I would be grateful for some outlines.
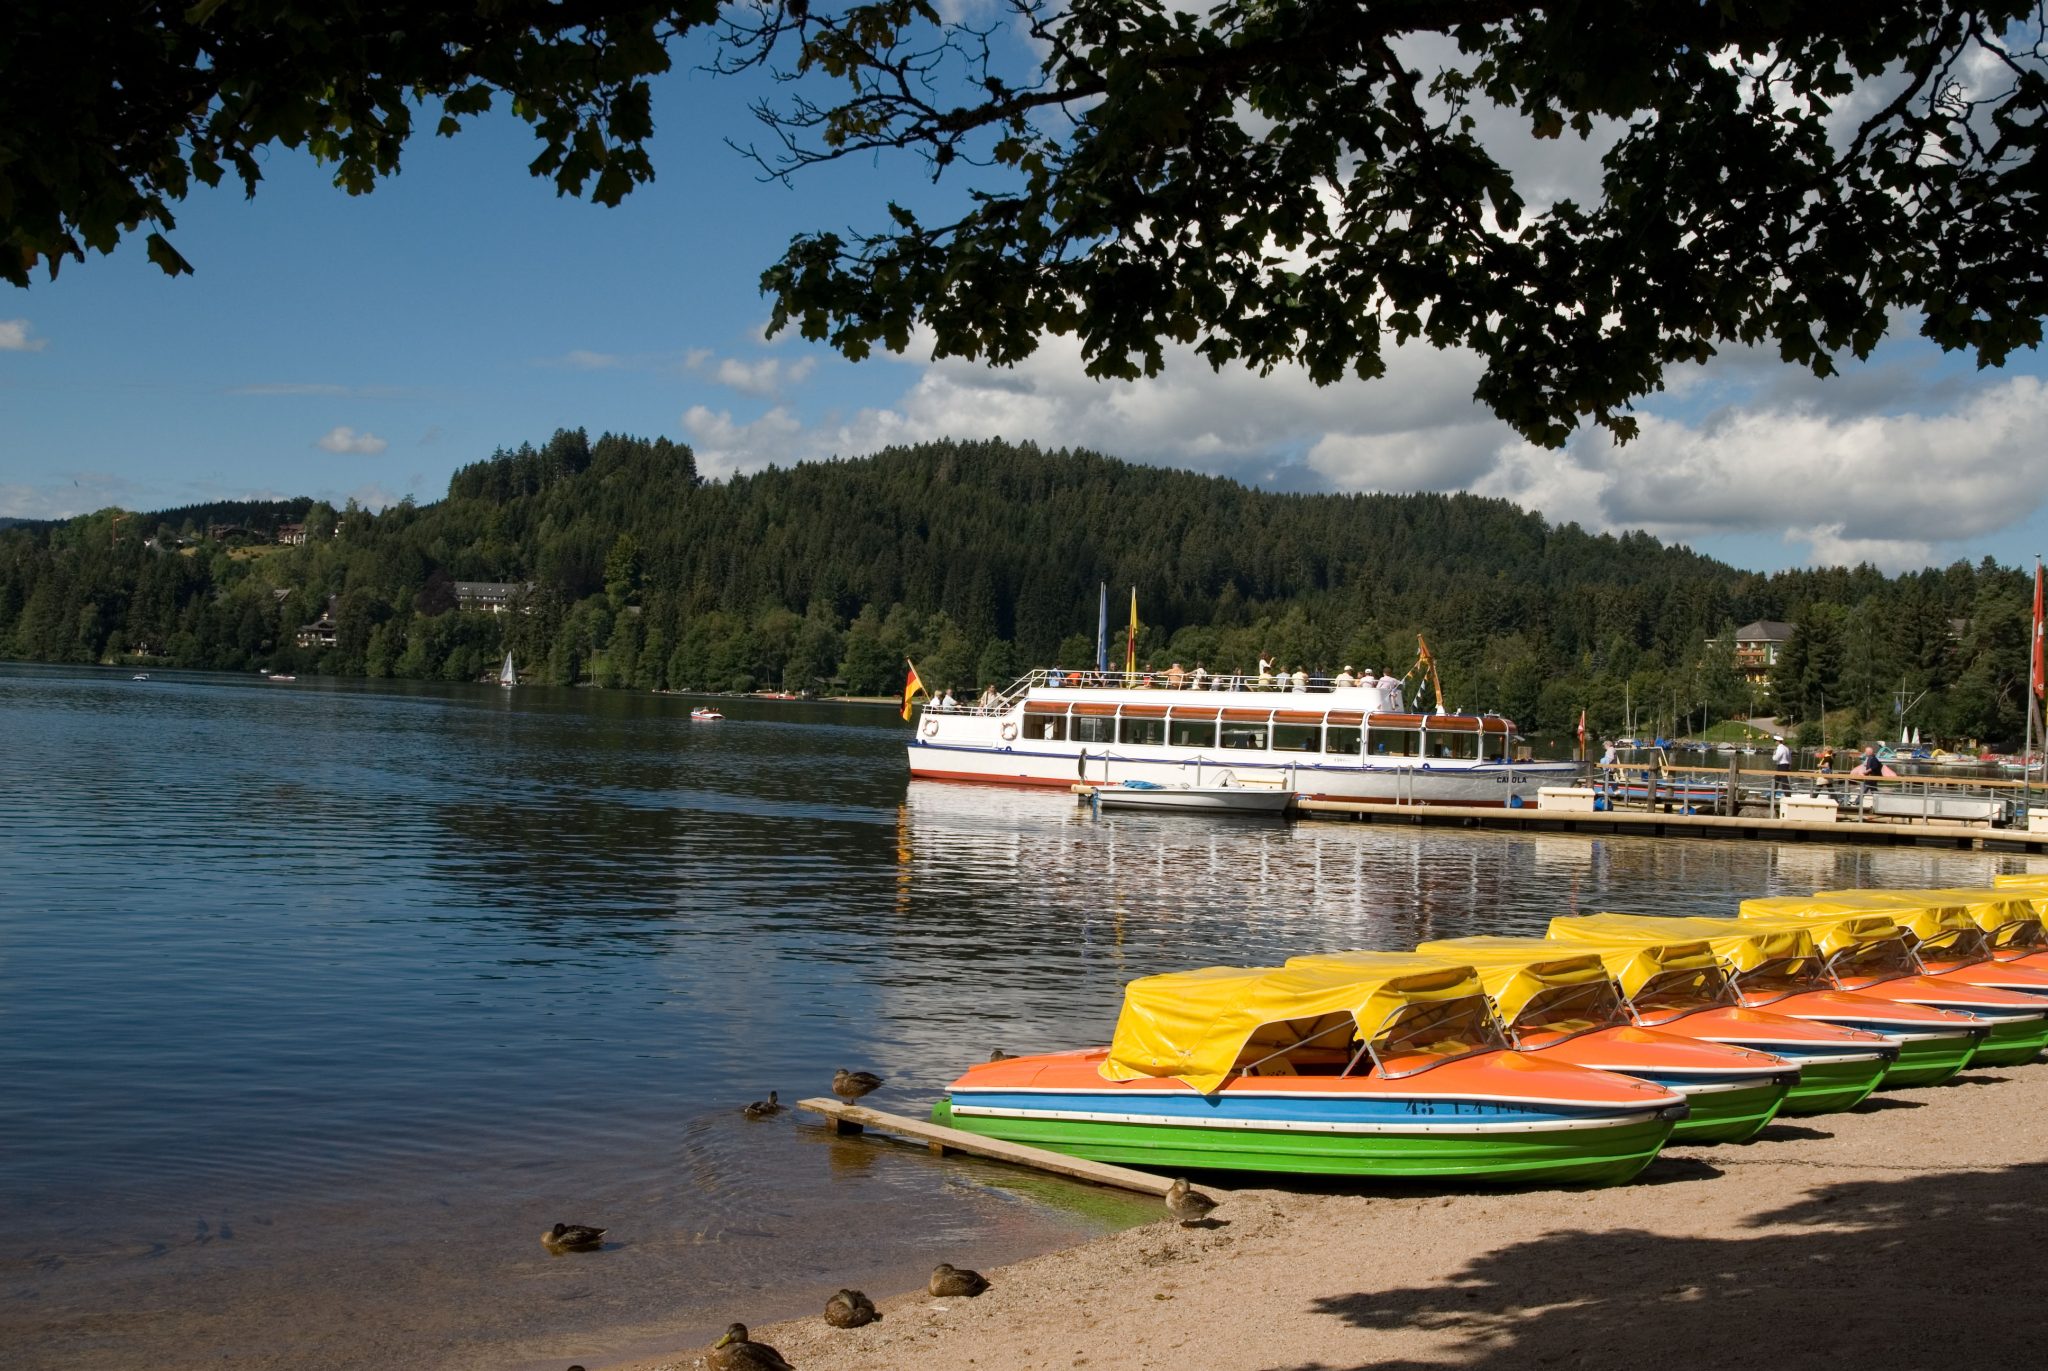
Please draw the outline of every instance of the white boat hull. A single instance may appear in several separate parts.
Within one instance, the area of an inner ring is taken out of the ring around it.
[[[1287,790],[1218,785],[1197,787],[1190,785],[1131,789],[1115,786],[1104,787],[1092,793],[1102,807],[1141,810],[1167,810],[1224,814],[1278,815],[1285,812],[1294,801],[1294,793]]]

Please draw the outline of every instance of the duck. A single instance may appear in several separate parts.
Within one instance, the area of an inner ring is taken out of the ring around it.
[[[755,1101],[744,1106],[742,1112],[747,1119],[760,1119],[770,1117],[780,1113],[782,1108],[779,1103],[779,1097],[777,1091],[771,1090],[766,1101]]]
[[[1185,1228],[1207,1218],[1218,1206],[1219,1201],[1208,1195],[1191,1189],[1184,1177],[1174,1181],[1164,1196],[1164,1203],[1170,1214]]]
[[[989,1281],[977,1271],[958,1268],[946,1263],[940,1263],[934,1270],[928,1283],[928,1293],[934,1296],[976,1297],[991,1287]]]
[[[865,1071],[850,1072],[842,1068],[835,1072],[832,1085],[832,1093],[848,1104],[861,1097],[873,1092],[883,1084],[883,1080],[872,1073]]]
[[[825,1321],[832,1327],[847,1329],[858,1328],[877,1321],[882,1317],[869,1297],[859,1290],[841,1289],[827,1301],[824,1314]]]
[[[599,1249],[607,1229],[582,1225],[573,1225],[558,1222],[540,1236],[543,1244],[550,1252],[586,1251]]]
[[[1013,1055],[1000,1048],[994,1048],[990,1053],[987,1060],[991,1063],[999,1062],[1013,1059]]]
[[[710,1371],[794,1371],[789,1362],[772,1346],[751,1341],[746,1325],[734,1322],[712,1347],[705,1359]]]

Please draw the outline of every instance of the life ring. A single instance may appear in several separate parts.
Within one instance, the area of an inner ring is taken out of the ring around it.
[[[927,719],[922,722],[921,730],[924,736],[929,737],[935,736],[939,728],[939,722],[935,719]]]
[[[1000,726],[999,730],[1001,738],[1005,741],[1014,741],[1018,734],[1018,727],[1015,722],[1006,720]]]

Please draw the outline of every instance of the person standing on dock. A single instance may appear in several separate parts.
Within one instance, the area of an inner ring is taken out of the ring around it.
[[[1773,785],[1773,794],[1787,792],[1791,789],[1790,776],[1792,761],[1792,752],[1786,740],[1781,736],[1773,753],[1772,760],[1775,773]]]

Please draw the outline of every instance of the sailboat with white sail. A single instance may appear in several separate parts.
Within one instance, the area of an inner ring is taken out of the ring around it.
[[[496,681],[501,688],[512,689],[517,683],[517,679],[513,655],[509,650],[505,657]]]

